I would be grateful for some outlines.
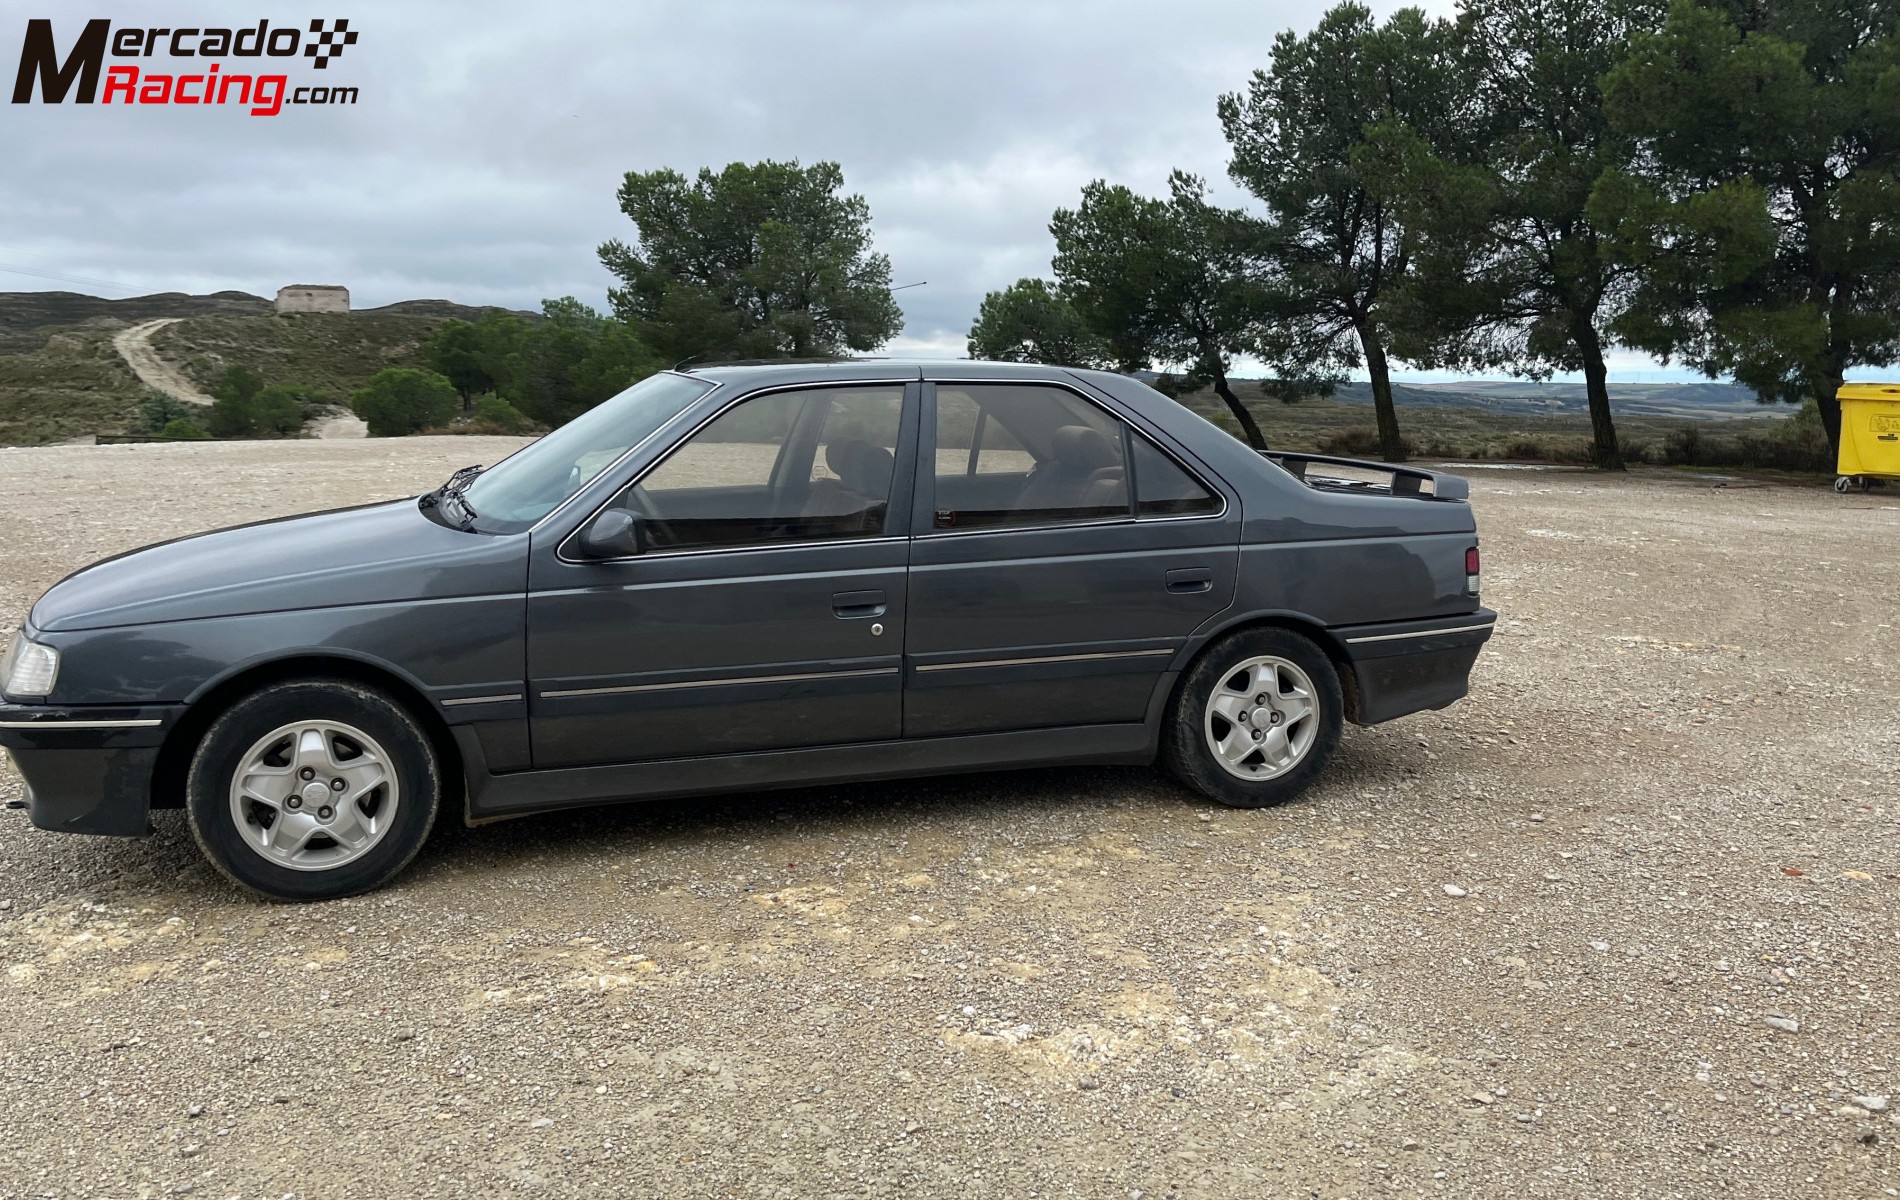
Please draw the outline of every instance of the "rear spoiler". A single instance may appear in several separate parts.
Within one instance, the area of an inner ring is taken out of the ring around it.
[[[1445,501],[1466,501],[1469,496],[1469,482],[1460,476],[1405,465],[1286,451],[1260,451],[1263,456],[1309,486],[1331,490],[1371,492]],[[1328,472],[1325,467],[1344,467],[1385,477],[1371,480]]]

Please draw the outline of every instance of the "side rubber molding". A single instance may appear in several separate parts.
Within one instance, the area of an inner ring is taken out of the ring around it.
[[[1157,749],[1151,728],[1131,723],[1015,731],[583,767],[492,773],[483,755],[484,741],[466,725],[452,730],[464,760],[468,789],[467,823],[473,825],[512,816],[628,800],[658,799],[806,786],[815,783],[859,782],[1022,767],[1094,764],[1141,765],[1152,762]]]

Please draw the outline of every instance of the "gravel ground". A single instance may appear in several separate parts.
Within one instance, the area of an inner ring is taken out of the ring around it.
[[[1259,813],[1215,810],[1148,770],[1061,770],[658,804],[443,831],[390,891],[315,907],[270,906],[239,894],[201,862],[175,813],[140,842],[55,836],[0,813],[0,1195],[445,1196],[503,1193],[693,1196],[1900,1196],[1896,798],[1900,498],[1638,475],[1473,471],[1490,603],[1505,615],[1462,705],[1347,735],[1332,770],[1299,804]],[[0,607],[10,618],[63,573],[114,550],[219,524],[414,491],[511,445],[500,439],[0,450],[11,519],[0,553]]]

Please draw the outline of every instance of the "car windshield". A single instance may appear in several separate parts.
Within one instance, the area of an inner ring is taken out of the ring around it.
[[[466,487],[465,496],[478,516],[480,528],[495,532],[516,532],[527,528],[575,494],[604,469],[714,387],[712,383],[672,373],[660,373],[646,379],[561,426],[475,477]]]

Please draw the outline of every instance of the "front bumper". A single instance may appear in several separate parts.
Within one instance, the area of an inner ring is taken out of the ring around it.
[[[1338,628],[1332,630],[1351,661],[1358,689],[1357,724],[1371,725],[1419,711],[1444,708],[1467,694],[1469,674],[1481,648],[1491,635],[1498,615],[1492,610],[1480,608],[1471,613],[1431,619]]]
[[[43,830],[141,837],[150,832],[149,814],[154,770],[165,738],[183,710],[182,706],[63,706],[0,704],[0,745],[26,782],[25,804],[32,823]]]

